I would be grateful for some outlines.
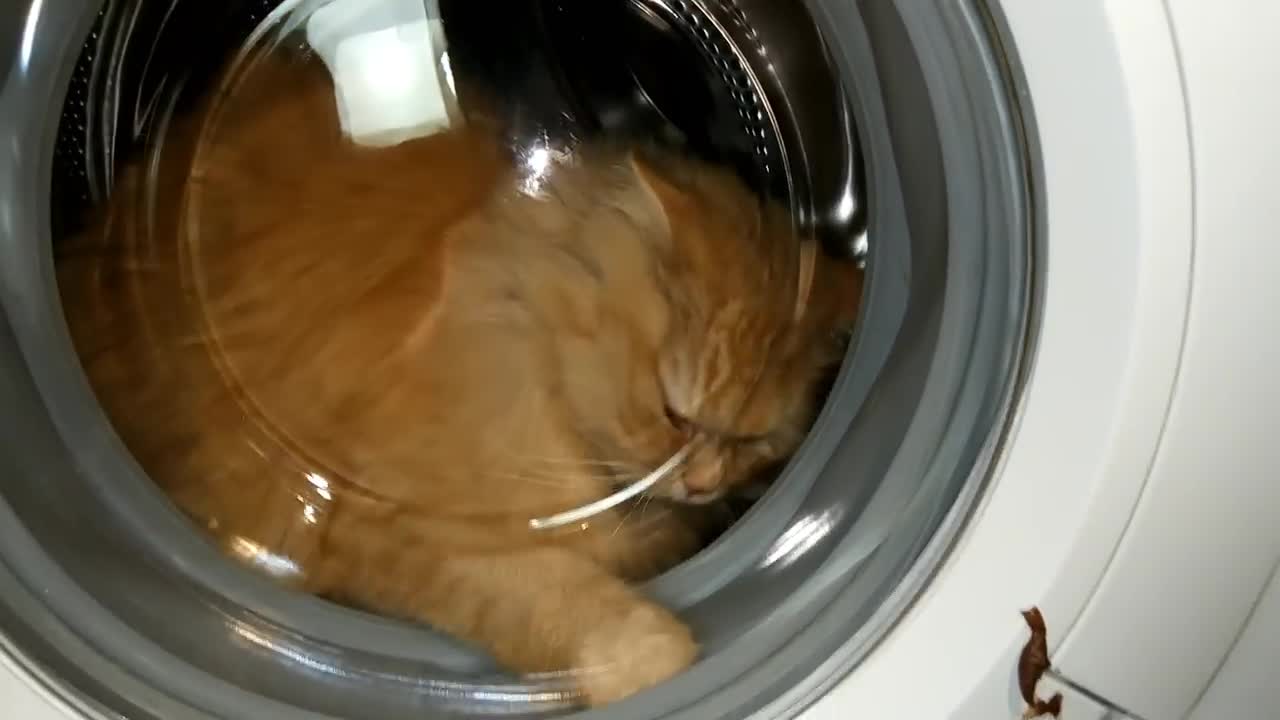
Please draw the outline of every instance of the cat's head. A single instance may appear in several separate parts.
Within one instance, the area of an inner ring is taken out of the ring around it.
[[[684,459],[651,493],[686,503],[708,503],[759,477],[797,449],[817,411],[819,384],[840,360],[861,296],[861,271],[850,261],[810,255],[807,268],[787,212],[775,203],[763,203],[729,172],[683,160],[646,161],[632,158],[628,168],[635,189],[624,212],[648,230],[648,257],[619,260],[613,267],[643,266],[648,283],[629,273],[619,273],[621,290],[607,303],[609,319],[577,351],[562,355],[563,382],[578,423],[599,459],[626,470],[618,479],[622,484],[657,468],[679,453]],[[631,253],[636,245],[601,237],[607,252]]]

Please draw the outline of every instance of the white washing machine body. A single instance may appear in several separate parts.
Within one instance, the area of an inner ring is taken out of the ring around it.
[[[873,653],[839,683],[778,698],[771,711],[805,704],[805,720],[851,718],[1013,718],[1022,713],[1014,667],[1027,633],[1017,610],[1037,604],[1047,618],[1052,659],[1066,678],[1144,719],[1262,717],[1269,674],[1280,660],[1280,588],[1273,579],[1280,556],[1280,526],[1271,518],[1280,504],[1280,448],[1268,430],[1280,417],[1280,340],[1267,331],[1267,310],[1280,307],[1280,286],[1270,275],[1280,263],[1277,144],[1271,134],[1280,124],[1280,53],[1269,44],[1280,28],[1280,6],[1270,2],[1177,0],[1004,1],[1003,5],[1028,87],[1043,170],[1048,266],[1034,369],[1016,422],[986,496],[957,543],[929,587]],[[73,701],[1,653],[0,690],[6,717],[46,720],[80,717]],[[1106,707],[1068,688],[1064,718],[1107,718]]]
[[[1280,504],[1280,447],[1268,436],[1280,413],[1276,365],[1280,346],[1255,313],[1280,306],[1280,289],[1271,276],[1280,259],[1276,238],[1279,149],[1272,133],[1280,118],[1280,58],[1271,42],[1280,24],[1280,7],[1268,2],[1041,2],[1004,2],[1032,98],[1043,162],[1048,233],[1047,286],[1033,377],[991,493],[928,592],[869,659],[814,706],[809,717],[996,718],[1021,713],[1014,667],[1028,633],[1014,605],[1039,605],[1049,622],[1051,658],[1066,677],[1144,718],[1264,717],[1274,713],[1263,692],[1280,656],[1280,596],[1273,579],[1280,554],[1280,530],[1272,517]],[[1104,718],[1105,709],[1068,690],[1066,718]]]

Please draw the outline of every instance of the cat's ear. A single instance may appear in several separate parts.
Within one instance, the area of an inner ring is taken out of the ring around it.
[[[692,197],[675,183],[652,163],[633,152],[628,155],[628,162],[638,181],[640,187],[652,205],[665,230],[670,231],[676,219],[692,211],[693,207]]]

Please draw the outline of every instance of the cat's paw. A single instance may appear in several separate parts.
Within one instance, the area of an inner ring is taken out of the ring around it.
[[[588,705],[597,707],[620,700],[672,678],[692,665],[698,654],[698,648],[688,627],[667,611],[655,605],[644,604],[633,609],[621,622],[595,629],[585,637],[579,653],[579,686]]]

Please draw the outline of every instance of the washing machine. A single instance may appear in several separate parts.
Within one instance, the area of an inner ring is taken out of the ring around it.
[[[1269,683],[1280,658],[1280,442],[1280,341],[1268,330],[1278,309],[1280,120],[1280,4],[1242,0],[542,0],[336,3],[306,0],[9,0],[0,10],[0,717],[22,719],[573,717],[642,719],[1022,718],[1019,659],[1031,635],[1021,611],[1040,609],[1053,668],[1038,681],[1041,698],[1060,693],[1068,720],[1274,717]],[[109,195],[118,165],[188,89],[208,85],[226,59],[275,37],[311,48],[349,91],[336,101],[348,130],[375,140],[449,119],[439,92],[453,62],[500,84],[510,136],[523,142],[620,128],[672,127],[791,202],[801,230],[866,263],[864,302],[849,354],[814,430],[770,491],[716,543],[644,588],[689,620],[705,651],[689,672],[614,706],[581,712],[533,680],[514,678],[432,631],[291,593],[223,556],[165,501],[113,431],[74,355],[56,288],[53,246],[83,212]],[[410,47],[409,61],[441,72],[403,75],[391,103],[364,88],[358,39],[362,48]]]

